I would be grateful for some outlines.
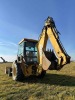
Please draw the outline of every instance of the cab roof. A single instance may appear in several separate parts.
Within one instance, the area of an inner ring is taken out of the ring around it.
[[[30,39],[25,38],[23,39],[19,42],[19,44],[25,41],[25,42],[29,42],[27,41],[32,42],[38,42],[38,40]]]

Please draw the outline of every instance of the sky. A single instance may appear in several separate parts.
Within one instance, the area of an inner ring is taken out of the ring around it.
[[[10,61],[14,61],[16,58],[17,53],[18,49],[18,43],[21,39],[26,38],[37,39],[37,41],[44,25],[45,20],[48,16],[53,17],[54,20],[57,28],[60,33],[61,33],[60,38],[61,41],[68,54],[70,55],[73,60],[75,60],[75,0],[0,0],[0,56],[4,57],[5,60]],[[49,48],[53,48],[52,47],[49,41],[47,45]]]

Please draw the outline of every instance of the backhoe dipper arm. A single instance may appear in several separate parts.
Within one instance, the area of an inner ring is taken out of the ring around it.
[[[46,21],[45,20],[45,25],[42,32],[37,46],[38,50],[38,59],[40,64],[42,64],[42,53],[45,49],[46,51],[46,46],[48,38],[49,38],[51,43],[53,47],[58,60],[58,65],[60,66],[64,66],[62,65],[66,64],[70,62],[70,57],[67,53],[62,44],[59,38],[59,34],[60,34],[56,28],[55,24],[52,17],[48,17]]]
[[[45,26],[47,30],[47,34],[53,47],[58,59],[58,65],[62,65],[66,64],[70,62],[70,57],[67,53],[62,44],[59,37],[59,33],[57,29],[56,28],[55,24],[53,20],[53,19],[54,18],[48,17],[45,23]]]

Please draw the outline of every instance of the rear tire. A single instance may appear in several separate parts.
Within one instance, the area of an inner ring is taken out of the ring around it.
[[[17,63],[13,63],[12,68],[12,76],[13,80],[20,81],[22,81],[24,79],[24,75],[22,71],[21,67],[19,63],[15,64]]]

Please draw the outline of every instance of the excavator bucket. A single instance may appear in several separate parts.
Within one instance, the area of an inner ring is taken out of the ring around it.
[[[51,63],[47,58],[44,52],[43,51],[42,63],[42,67],[44,70],[48,70],[48,69],[51,64]]]
[[[52,70],[57,70],[57,62],[56,61],[57,59],[53,51],[45,51],[43,52],[42,63],[42,68],[45,70],[49,70],[47,69]]]

